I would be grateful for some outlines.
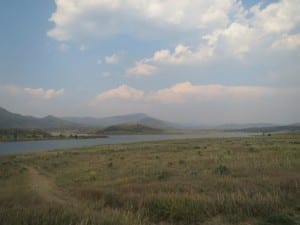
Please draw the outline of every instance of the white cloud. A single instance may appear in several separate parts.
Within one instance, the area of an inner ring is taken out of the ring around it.
[[[283,0],[269,4],[263,9],[260,4],[253,6],[243,20],[239,21],[233,20],[227,28],[223,29],[219,29],[211,34],[203,37],[208,37],[208,43],[220,48],[227,47],[236,55],[258,50],[265,51],[269,51],[272,43],[281,39],[283,35],[290,35],[289,33],[297,32],[297,28],[300,29],[300,18],[299,14],[300,6],[300,0]]]
[[[109,90],[99,94],[95,97],[95,101],[99,101],[117,99],[130,100],[134,100],[134,101],[142,99],[144,96],[144,92],[140,90],[130,87],[126,85],[122,85],[114,89]]]
[[[136,65],[126,70],[128,75],[149,75],[159,72],[160,66],[164,68],[181,65],[192,65],[202,66],[203,63],[216,61],[221,62],[232,60],[235,64],[238,59],[249,65],[254,62],[262,62],[267,69],[278,62],[274,61],[283,51],[287,52],[299,48],[300,10],[300,0],[281,0],[264,5],[259,3],[255,5],[250,9],[245,9],[240,0],[213,0],[209,1],[203,0],[179,0],[175,2],[171,0],[160,1],[154,0],[143,1],[137,0],[94,0],[90,1],[82,0],[56,0],[56,9],[49,20],[54,23],[54,27],[47,34],[58,41],[77,41],[93,39],[106,38],[120,34],[137,38],[151,38],[162,39],[166,37],[176,43],[173,48],[164,48],[158,49],[151,54],[136,60]],[[118,55],[114,54],[105,58],[104,62],[112,64],[119,63]],[[285,66],[288,57],[280,63]]]
[[[300,18],[299,10],[300,10],[300,0],[280,0],[280,1],[273,3],[262,9],[260,5],[256,5],[251,9],[251,13],[254,14],[252,22],[253,26],[257,27],[258,29],[267,33],[274,33],[288,32],[299,26]]]
[[[167,64],[186,64],[204,61],[205,60],[213,56],[213,49],[208,46],[203,46],[193,51],[188,47],[184,45],[180,44],[179,43],[174,50],[174,52],[170,52],[170,51],[165,49],[155,52],[152,58],[143,60],[146,62],[158,63]]]
[[[237,17],[242,11],[241,4],[235,0],[213,0],[209,1],[203,0],[178,0],[175,2],[172,0],[159,1],[155,0],[142,1],[138,0],[116,0],[112,1],[104,0],[95,0],[91,1],[81,0],[56,0],[56,10],[49,20],[55,24],[54,28],[49,31],[48,35],[60,41],[75,40],[90,37],[107,37],[115,34],[127,32],[140,33],[149,33],[149,29],[156,27],[162,31],[162,27],[181,31],[199,29],[213,29],[217,27],[225,27],[228,23],[232,13]],[[132,29],[132,24],[136,24],[135,29]]]
[[[50,89],[46,90],[42,88],[32,89],[34,88],[24,88],[25,93],[26,93],[32,96],[41,98],[49,100],[50,99],[64,95],[64,89],[54,90],[55,89]]]
[[[105,58],[105,62],[108,64],[117,64],[119,61],[119,56],[116,54],[114,54],[110,56],[106,56]]]
[[[246,11],[237,6],[238,10],[233,11],[232,19],[227,21],[225,26],[214,27],[216,28],[198,34],[203,37],[196,45],[196,47],[189,47],[182,44],[178,44],[173,52],[167,49],[158,50],[149,58],[140,59],[138,62],[152,63],[154,67],[160,64],[180,65],[189,64],[201,64],[209,59],[217,58],[223,60],[234,59],[245,60],[250,63],[257,60],[261,56],[260,60],[265,62],[266,66],[274,64],[268,55],[272,56],[274,54],[273,49],[288,51],[299,48],[300,13],[300,0],[282,0],[276,3],[272,3],[263,8],[259,5],[255,5],[251,10]],[[280,52],[276,54],[282,54]]]
[[[101,65],[102,63],[102,59],[101,61],[100,59],[96,61],[96,63],[97,65]]]
[[[49,99],[64,95],[64,89],[54,90],[55,89],[50,89],[46,90],[42,88],[35,88],[37,89],[31,88],[24,88],[14,85],[0,85],[0,93],[4,96],[9,95],[7,96],[17,97],[22,96],[25,94],[23,93],[30,95],[30,96],[39,97],[45,99]]]
[[[130,101],[156,102],[173,104],[191,102],[189,103],[196,102],[210,101],[223,100],[229,99],[244,100],[254,98],[258,99],[262,97],[278,95],[276,94],[282,93],[289,93],[291,92],[296,93],[296,89],[272,88],[268,87],[254,86],[235,86],[213,85],[194,85],[189,82],[182,82],[174,85],[168,88],[158,90],[146,93],[142,90],[137,89],[130,87],[126,85],[122,85],[117,88],[106,91],[96,96],[95,101],[101,101],[115,99]]]
[[[144,112],[162,119],[171,121],[196,123],[213,124],[228,123],[232,122],[236,123],[255,122],[267,122],[286,123],[299,120],[300,107],[297,103],[299,99],[299,89],[295,88],[273,88],[261,86],[229,86],[214,84],[216,85],[196,85],[189,82],[179,83],[167,88],[146,92],[142,90],[130,87],[126,85],[122,85],[115,89],[108,90],[101,93],[93,99],[91,106],[91,110],[107,115],[124,113],[129,113]]]
[[[189,82],[184,82],[175,85],[169,88],[159,90],[153,93],[148,96],[149,99],[165,103],[180,103],[190,101],[190,102],[197,101],[212,101],[227,98],[233,99],[234,98],[254,98],[270,94],[273,90],[269,88],[264,87],[238,86],[211,85],[194,85]]]
[[[242,24],[247,24],[251,27],[264,33],[276,33],[289,32],[299,26],[300,16],[299,17],[300,4],[300,0],[283,0],[269,4],[265,8],[258,4],[248,11],[243,8],[241,1],[231,0],[213,0],[209,1],[203,0],[178,0],[175,2],[172,0],[159,1],[155,0],[142,1],[138,0],[116,0],[112,1],[104,0],[95,0],[91,1],[81,0],[56,0],[56,10],[52,15],[50,19],[54,24],[54,28],[49,31],[48,35],[58,40],[63,41],[82,39],[82,38],[111,36],[117,33],[128,33],[134,36],[136,32],[149,33],[149,29],[156,26],[162,33],[165,27],[169,33],[173,30],[184,31],[188,30],[205,32],[204,35],[208,35],[217,30],[223,30],[229,27],[231,23]],[[134,23],[135,30],[130,29]]]
[[[127,70],[127,75],[130,76],[147,76],[151,75],[156,72],[157,68],[156,67],[149,64],[144,63],[140,62],[137,62],[135,66]]]
[[[225,48],[226,54],[231,54],[231,55],[239,57],[248,52],[251,51],[251,46],[257,37],[254,30],[249,27],[250,26],[246,24],[232,23],[228,28],[224,30],[219,34],[218,41],[215,46],[219,47],[219,49]]]
[[[297,35],[282,35],[284,36],[280,39],[276,40],[272,43],[272,47],[273,49],[282,50],[294,50],[299,48],[300,46],[300,34],[295,34]]]

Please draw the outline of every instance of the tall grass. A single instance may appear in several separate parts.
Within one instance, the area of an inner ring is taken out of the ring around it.
[[[104,224],[145,225],[156,224],[165,225],[176,224],[180,225],[195,224],[213,225],[252,224],[263,225],[280,224],[292,225],[299,224],[300,188],[300,158],[299,133],[288,135],[274,135],[266,137],[164,141],[153,143],[142,143],[122,145],[111,145],[65,151],[57,151],[13,156],[6,156],[0,157],[0,224],[43,225],[95,225]],[[45,179],[49,179],[58,190],[53,193],[61,193],[55,198],[63,198],[62,203],[52,202],[40,196],[38,190],[33,190],[29,172],[26,168],[36,168]]]
[[[236,215],[243,217],[263,217],[278,211],[286,206],[281,202],[283,201],[277,193],[269,194],[257,193],[253,195],[250,195],[246,193],[238,192],[240,193],[224,194],[217,193],[213,198],[206,195],[189,196],[171,195],[160,195],[147,198],[143,205],[145,215],[149,217],[156,222],[165,221],[182,224],[193,224],[200,221],[203,221],[221,214],[225,216]]]

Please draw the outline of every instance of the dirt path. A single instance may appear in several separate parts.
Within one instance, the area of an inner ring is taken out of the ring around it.
[[[45,175],[41,174],[38,170],[32,167],[27,167],[29,173],[31,188],[38,193],[40,197],[49,202],[55,202],[60,204],[64,204],[67,202],[66,201],[63,196],[66,196],[59,189],[55,184],[54,181],[49,178]]]

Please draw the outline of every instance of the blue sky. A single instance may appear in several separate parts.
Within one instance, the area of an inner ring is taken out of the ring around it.
[[[276,122],[281,123],[298,122],[300,113],[299,99],[300,77],[299,59],[300,35],[299,0],[265,1],[248,1],[222,0],[204,1],[180,0],[174,3],[170,0],[161,1],[151,0],[144,2],[136,0],[120,1],[97,0],[88,2],[83,0],[68,0],[20,1],[12,0],[2,2],[0,9],[0,25],[1,29],[0,42],[0,105],[10,110],[30,115],[43,116],[50,114],[61,116],[105,116],[141,112],[147,113],[158,118],[181,122],[192,122],[210,124],[238,122]]]

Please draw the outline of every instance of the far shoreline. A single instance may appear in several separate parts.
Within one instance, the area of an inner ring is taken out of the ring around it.
[[[48,151],[81,148],[97,146],[103,145],[118,144],[139,143],[144,142],[161,141],[168,140],[191,139],[212,139],[234,138],[253,137],[256,133],[252,134],[240,132],[234,132],[230,133],[226,132],[214,132],[216,133],[188,134],[159,134],[129,135],[111,135],[107,138],[71,139],[58,139],[34,141],[26,141],[4,142],[0,142],[0,155],[23,154],[23,153]]]
[[[91,139],[103,138],[107,138],[110,136],[106,135],[96,135],[92,136],[73,136],[69,137],[67,136],[59,137],[61,136],[56,136],[41,138],[27,138],[21,139],[23,138],[17,139],[12,139],[4,140],[0,140],[0,143],[11,143],[18,142],[41,141],[61,140],[74,140]]]

